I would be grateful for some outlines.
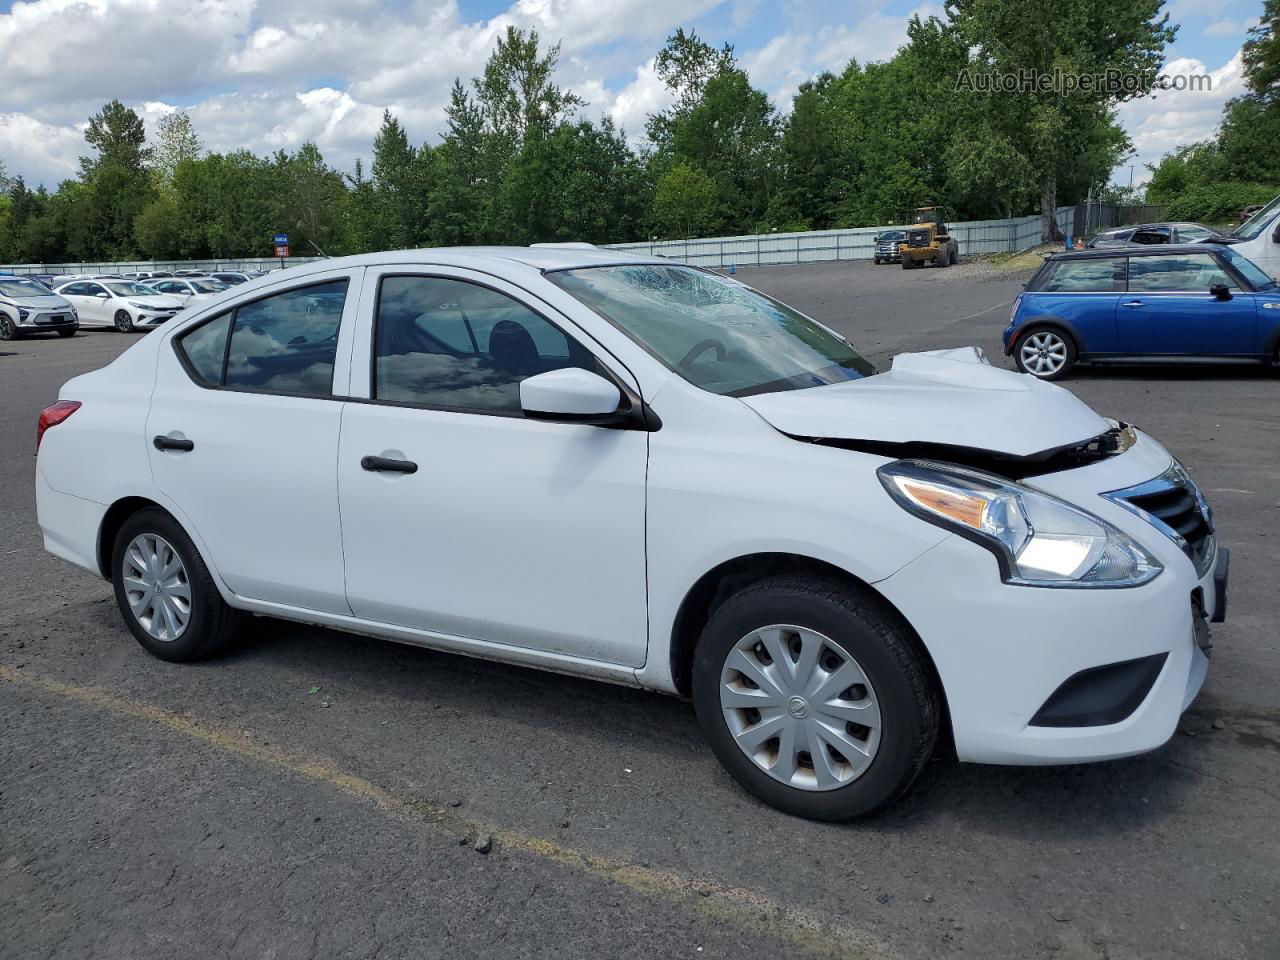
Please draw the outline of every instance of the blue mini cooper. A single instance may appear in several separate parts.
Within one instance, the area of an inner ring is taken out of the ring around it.
[[[1050,255],[1014,303],[1010,323],[1003,333],[1004,352],[1013,356],[1019,370],[1048,381],[1063,378],[1077,362],[1122,361],[1199,357],[1230,358],[1280,363],[1280,291],[1275,280],[1253,262],[1224,245],[1207,243],[1137,247],[1114,247]]]

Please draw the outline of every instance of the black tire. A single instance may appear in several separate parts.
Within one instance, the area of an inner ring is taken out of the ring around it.
[[[0,312],[0,341],[10,341],[18,339],[20,335],[17,330],[13,322],[6,313]]]
[[[960,263],[958,248],[958,243],[950,248],[949,255],[949,260],[951,265],[956,265]]]
[[[869,591],[855,589],[834,579],[784,575],[773,577],[743,589],[717,608],[701,634],[695,653],[692,682],[693,699],[701,727],[716,756],[738,783],[763,802],[790,814],[822,821],[842,822],[873,814],[906,793],[930,757],[938,736],[942,707],[917,639],[891,609]],[[740,749],[726,721],[720,702],[720,680],[724,662],[739,641],[759,627],[786,623],[814,630],[842,645],[859,664],[874,689],[882,723],[880,743],[868,768],[846,785],[827,790],[808,790],[782,783],[760,768]]]
[[[57,332],[58,336],[62,338],[67,338],[75,336],[77,332],[77,328],[70,328],[68,329],[59,329]]]
[[[172,662],[186,662],[214,656],[229,643],[239,626],[242,615],[225,604],[205,564],[184,530],[171,516],[158,508],[148,507],[137,511],[124,522],[117,533],[112,549],[112,580],[117,603],[126,624],[140,644],[155,657]],[[159,640],[149,634],[131,608],[124,583],[125,551],[135,538],[143,534],[154,534],[164,539],[179,556],[185,568],[191,599],[189,617],[185,629],[176,640]]]
[[[1040,326],[1030,328],[1020,333],[1014,343],[1013,354],[1016,367],[1021,372],[1048,381],[1056,381],[1067,377],[1075,365],[1078,357],[1078,349],[1072,336],[1060,328]],[[1052,371],[1039,371],[1030,367],[1023,355],[1023,348],[1032,338],[1043,334],[1047,334],[1058,339],[1064,346],[1065,361],[1060,368]]]
[[[914,264],[913,260],[909,257],[904,255],[901,260],[902,269],[907,270],[912,269]]]
[[[878,257],[874,257],[874,264],[878,266],[882,263],[882,262],[881,258],[877,256]]]
[[[134,329],[134,324],[131,316],[126,310],[121,310],[116,313],[114,320],[116,329],[122,333],[131,333]]]

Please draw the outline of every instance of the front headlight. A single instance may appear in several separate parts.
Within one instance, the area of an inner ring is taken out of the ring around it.
[[[1066,587],[1132,587],[1148,582],[1160,573],[1163,566],[1132,538],[1100,518],[1055,497],[986,473],[942,463],[902,459],[879,468],[878,476],[889,494],[905,509],[927,521],[957,533],[991,550],[998,559],[1003,580],[1011,584]]]
[[[127,301],[129,306],[141,310],[151,310],[155,309],[151,304],[141,303],[133,301]]]

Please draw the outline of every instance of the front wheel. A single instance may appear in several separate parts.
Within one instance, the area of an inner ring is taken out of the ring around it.
[[[1020,336],[1016,342],[1014,352],[1015,363],[1020,371],[1043,380],[1053,381],[1061,379],[1067,375],[1076,362],[1077,350],[1072,338],[1059,330],[1048,328],[1031,329]]]
[[[184,662],[212,656],[227,644],[239,626],[240,614],[225,604],[209,571],[187,534],[171,516],[156,508],[144,508],[127,519],[116,534],[112,556],[112,578],[116,600],[127,626],[141,645],[156,657],[173,662]]]
[[[13,322],[6,314],[0,312],[0,341],[9,341],[17,339],[19,335]]]
[[[901,261],[902,269],[906,270],[910,269],[915,265],[911,258],[904,255]]]
[[[744,589],[717,609],[699,639],[693,667],[693,699],[701,727],[718,759],[739,784],[765,803],[792,814],[813,819],[840,822],[875,813],[907,791],[932,753],[939,729],[941,706],[916,639],[877,598],[833,580],[780,575]]]
[[[67,338],[75,336],[77,332],[77,328],[70,328],[68,329],[61,329],[57,331],[59,337],[63,338]]]
[[[133,331],[134,325],[131,315],[126,310],[119,310],[115,316],[114,321],[117,330],[122,333],[128,333]]]

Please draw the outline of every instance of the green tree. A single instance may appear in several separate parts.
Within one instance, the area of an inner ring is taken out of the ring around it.
[[[650,140],[660,146],[668,140],[675,122],[690,112],[701,102],[707,85],[713,78],[737,66],[732,46],[727,44],[718,49],[710,46],[692,30],[686,33],[683,28],[678,28],[655,58],[655,72],[674,97],[674,105],[668,110],[648,117],[647,130]]]
[[[277,188],[275,201],[271,206],[278,228],[291,233],[291,244],[309,253],[324,256],[338,255],[344,252],[346,191],[341,175],[327,165],[315,143],[303,143],[294,155],[279,150],[273,159],[271,169]],[[259,243],[265,246],[270,234],[264,233]]]
[[[117,164],[129,170],[140,171],[150,158],[150,152],[146,147],[145,125],[141,117],[132,109],[124,106],[118,99],[113,99],[89,120],[85,135],[87,143],[98,152],[97,158],[81,158],[81,166],[87,181],[99,164]]]
[[[539,38],[535,29],[526,32],[509,25],[486,63],[482,76],[473,82],[479,104],[491,132],[503,139],[514,153],[529,139],[545,136],[571,116],[584,103],[579,97],[563,90],[552,81],[561,50],[558,43],[550,47],[544,55],[539,53]]]
[[[774,225],[826,229],[835,222],[839,207],[850,188],[850,180],[858,174],[856,160],[845,148],[844,126],[848,119],[837,96],[839,82],[831,73],[825,73],[802,85],[795,96],[781,136],[778,174],[780,186],[774,196],[767,220]]]
[[[1249,30],[1247,40],[1242,49],[1245,78],[1253,94],[1270,104],[1280,99],[1280,0],[1265,0],[1260,22]]]
[[[134,221],[151,199],[152,187],[146,167],[151,155],[146,145],[144,124],[139,114],[113,99],[89,119],[84,138],[97,155],[81,158],[81,178],[86,189],[78,200],[78,211],[83,220],[73,239],[73,253],[81,259],[132,259],[138,251],[133,231]]]
[[[688,162],[679,160],[656,182],[652,204],[652,218],[662,236],[670,238],[687,238],[705,235],[717,220],[717,191],[715,182],[703,171]]]
[[[1052,240],[1058,232],[1054,217],[1060,186],[1075,188],[1103,180],[1117,160],[1128,150],[1128,143],[1115,123],[1114,108],[1151,85],[1163,61],[1163,51],[1177,33],[1161,10],[1165,0],[1018,0],[953,0],[947,5],[945,19],[913,17],[908,31],[913,45],[931,46],[934,82],[962,94],[955,136],[969,136],[968,130],[994,131],[1003,142],[996,156],[1012,151],[1022,156],[1036,184],[1040,200],[1043,240]],[[1080,84],[1073,89],[1054,83],[1037,84],[1031,89],[982,91],[971,79],[986,74],[1013,76],[1028,70],[1044,77],[1098,77],[1114,71],[1137,80],[1135,85]],[[963,55],[963,73],[954,72],[957,52]]]
[[[172,184],[175,171],[179,163],[197,158],[200,153],[201,145],[189,115],[181,112],[173,112],[162,117],[158,125],[157,145],[152,158],[153,166],[160,186],[167,187]]]
[[[610,118],[597,125],[585,120],[573,124],[564,123],[546,137],[528,142],[513,162],[504,181],[502,203],[511,221],[507,241],[526,242],[577,240],[596,243],[631,239],[640,233],[646,206],[647,188],[644,169]]]
[[[358,202],[371,204],[365,249],[404,249],[416,245],[424,235],[430,186],[429,167],[419,162],[419,151],[412,147],[402,126],[389,110],[384,112],[382,125],[374,141],[373,152],[371,196]]]
[[[435,187],[430,196],[428,214],[430,240],[435,244],[450,245],[478,242],[486,237],[499,180],[500,165],[496,160],[491,138],[486,135],[484,114],[459,81],[455,81],[446,113],[448,130],[438,150],[438,163]]]

